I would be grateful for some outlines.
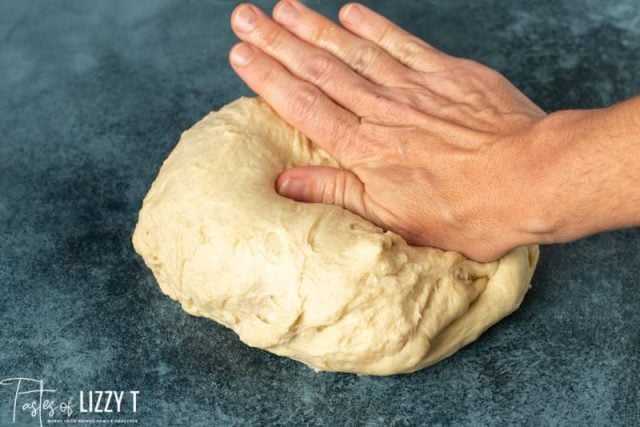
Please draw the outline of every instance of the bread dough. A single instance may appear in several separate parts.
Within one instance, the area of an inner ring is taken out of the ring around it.
[[[380,375],[413,372],[439,361],[475,339],[495,322],[517,309],[527,290],[539,254],[537,246],[517,248],[496,262],[481,264],[469,260],[458,253],[408,245],[398,234],[384,230],[338,206],[295,202],[277,194],[273,184],[283,170],[302,164],[337,166],[337,162],[276,115],[265,103],[256,98],[241,98],[202,119],[184,134],[162,166],[145,199],[133,237],[134,246],[154,275],[163,292],[180,303],[188,313],[212,319],[236,331],[243,343],[303,362],[318,370]]]

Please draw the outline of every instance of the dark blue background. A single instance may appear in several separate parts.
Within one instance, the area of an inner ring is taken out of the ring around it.
[[[203,425],[257,423],[368,424],[460,424],[547,423],[632,424],[640,423],[640,229],[608,233],[563,246],[544,247],[531,290],[520,311],[493,328],[476,343],[434,367],[412,375],[380,378],[340,374],[317,374],[302,365],[241,344],[234,333],[208,320],[189,316],[161,292],[129,242],[140,204],[160,165],[184,131],[205,114],[249,92],[227,65],[227,52],[234,39],[227,22],[235,1],[194,1],[0,1],[0,379],[15,376],[41,378],[62,397],[91,389],[140,390],[138,418],[143,425]],[[499,69],[545,109],[600,107],[640,93],[640,4],[635,0],[401,1],[366,2],[413,32],[450,53],[473,58]],[[10,423],[12,391],[0,386],[0,425]],[[339,1],[307,2],[335,18]]]

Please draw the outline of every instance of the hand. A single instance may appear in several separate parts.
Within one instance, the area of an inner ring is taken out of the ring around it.
[[[309,166],[290,169],[280,175],[275,186],[281,194],[299,201],[337,204],[405,237],[411,243],[458,251],[478,261],[494,260],[515,246],[536,242],[545,231],[533,201],[534,182],[528,171],[531,158],[528,154],[532,134],[546,114],[497,72],[473,61],[450,56],[408,33],[362,5],[348,4],[340,10],[341,27],[296,1],[282,0],[275,6],[272,19],[253,5],[243,4],[234,9],[231,20],[233,29],[242,41],[233,48],[230,55],[231,64],[240,77],[287,121],[336,158],[342,168]]]

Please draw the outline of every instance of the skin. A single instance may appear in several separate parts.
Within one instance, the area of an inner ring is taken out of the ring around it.
[[[275,6],[272,18],[252,4],[241,4],[230,17],[233,30],[242,41],[230,51],[230,61],[236,73],[286,120],[338,160],[340,168],[309,166],[293,168],[281,173],[275,184],[278,193],[297,201],[337,204],[405,237],[410,243],[458,251],[477,261],[491,261],[520,245],[564,242],[605,230],[640,225],[640,117],[640,97],[604,110],[558,112],[548,116],[498,72],[476,62],[449,55],[418,39],[361,4],[347,4],[339,11],[340,26],[294,0],[282,0]]]

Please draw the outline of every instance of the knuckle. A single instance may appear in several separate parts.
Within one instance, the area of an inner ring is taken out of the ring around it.
[[[377,40],[379,44],[384,45],[389,41],[393,32],[393,25],[390,23],[388,23],[382,27],[378,36]]]
[[[315,107],[321,94],[317,88],[309,84],[304,84],[297,88],[292,95],[291,102],[292,113],[302,121],[307,121],[313,117]]]
[[[273,84],[275,81],[274,76],[273,69],[269,67],[263,67],[265,68],[260,68],[256,70],[256,80],[261,84],[265,86]]]
[[[325,40],[330,40],[332,36],[332,26],[319,24],[314,27],[310,32],[308,38],[312,44],[321,45],[323,44]]]
[[[424,45],[417,41],[412,39],[405,39],[400,41],[397,45],[396,54],[398,60],[405,65],[409,67],[414,66],[425,53],[426,49]]]
[[[259,32],[256,36],[260,44],[264,47],[271,50],[277,50],[281,44],[282,38],[282,31],[278,30],[266,30]]]
[[[334,68],[334,63],[327,56],[316,56],[308,59],[302,66],[302,73],[304,78],[317,84],[322,84],[331,76]]]
[[[335,178],[333,181],[324,183],[321,189],[320,199],[323,203],[327,203],[330,204],[334,203],[335,197],[334,199]]]
[[[327,195],[333,199],[331,202],[341,205],[344,205],[345,201],[345,196],[348,178],[347,172],[340,170],[334,175],[331,194]]]
[[[459,67],[467,72],[469,76],[474,76],[472,77],[479,81],[486,80],[491,81],[500,80],[504,79],[503,75],[499,72],[476,61],[469,59],[459,59],[458,61]]]
[[[314,199],[322,203],[333,204],[335,199],[334,197],[335,191],[335,184],[336,186],[335,175],[329,179],[325,179],[320,182],[314,189],[315,195]]]
[[[379,58],[382,52],[376,47],[370,44],[366,44],[359,47],[352,51],[348,58],[348,62],[354,70],[355,70],[360,74],[367,74],[367,72]]]

